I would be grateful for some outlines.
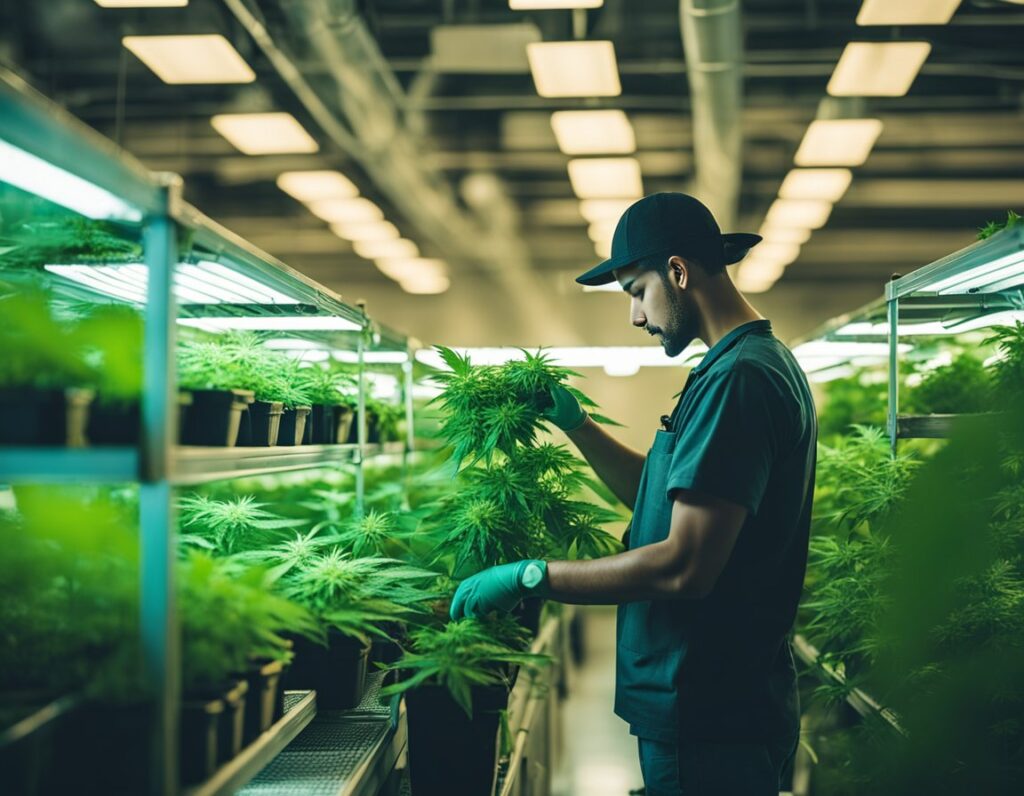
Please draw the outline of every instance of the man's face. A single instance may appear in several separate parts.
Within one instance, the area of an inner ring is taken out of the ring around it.
[[[630,320],[633,325],[644,329],[653,336],[657,336],[669,357],[676,357],[695,339],[699,331],[699,320],[696,308],[687,290],[679,286],[679,274],[670,266],[667,277],[662,269],[641,269],[636,265],[614,272],[621,286],[631,299]]]

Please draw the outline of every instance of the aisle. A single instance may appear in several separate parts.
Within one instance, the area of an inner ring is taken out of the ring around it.
[[[564,764],[554,777],[552,796],[626,796],[631,789],[639,788],[642,783],[636,752],[636,739],[629,735],[627,725],[612,712],[614,690],[615,608],[602,606],[581,608],[583,617],[585,660],[576,671],[570,687],[570,696],[563,704],[563,728],[565,744]]]

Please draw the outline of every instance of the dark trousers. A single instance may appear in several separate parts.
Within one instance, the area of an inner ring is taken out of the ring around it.
[[[795,754],[799,740],[798,736],[771,743],[717,743],[681,741],[679,745],[639,738],[640,763],[646,789],[646,796],[778,796],[780,778],[785,767]]]

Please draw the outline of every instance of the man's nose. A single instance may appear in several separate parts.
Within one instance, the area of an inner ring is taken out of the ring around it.
[[[631,318],[631,323],[638,328],[643,328],[648,321],[639,306],[639,303],[634,298],[631,302],[631,308],[630,312]]]

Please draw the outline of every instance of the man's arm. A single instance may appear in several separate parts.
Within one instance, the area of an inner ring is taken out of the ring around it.
[[[730,556],[748,512],[745,508],[721,499],[686,491],[675,494],[669,535],[666,540],[609,557],[588,561],[552,561],[547,563],[548,597],[561,602],[579,604],[611,604],[654,599],[700,599],[710,594]]]
[[[633,510],[638,491],[645,458],[642,454],[616,440],[601,426],[588,416],[583,424],[577,428],[566,433],[579,450],[601,480],[606,484],[616,497]]]

